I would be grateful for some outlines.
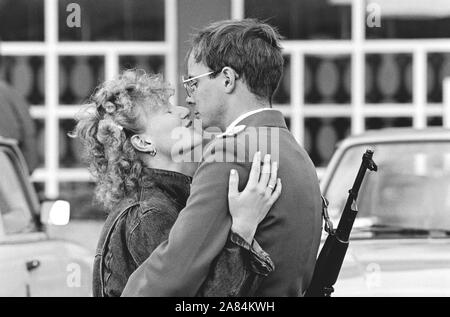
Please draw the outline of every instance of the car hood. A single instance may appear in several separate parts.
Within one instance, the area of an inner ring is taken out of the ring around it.
[[[414,239],[352,240],[338,279],[333,296],[450,296],[450,239]]]

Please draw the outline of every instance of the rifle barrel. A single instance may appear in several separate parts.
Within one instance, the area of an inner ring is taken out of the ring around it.
[[[311,282],[305,296],[310,297],[329,297],[334,290],[333,286],[336,282],[348,248],[349,242],[349,237],[358,211],[356,205],[356,199],[367,169],[373,171],[377,171],[377,167],[372,159],[373,151],[367,150],[363,156],[361,165],[353,185],[350,191],[336,231],[329,234],[322,248],[316,263],[315,268]]]

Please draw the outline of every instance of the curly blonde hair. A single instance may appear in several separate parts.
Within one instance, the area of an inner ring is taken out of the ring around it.
[[[97,87],[95,92],[90,98],[90,102],[76,118],[77,124],[71,136],[79,138],[83,145],[85,159],[89,165],[89,169],[96,182],[95,197],[109,210],[125,197],[137,195],[139,187],[151,181],[144,176],[144,165],[130,141],[131,136],[145,131],[145,125],[143,112],[154,111],[168,104],[169,98],[173,94],[173,90],[163,81],[162,75],[156,74],[147,74],[142,70],[125,70],[117,79],[107,81]]]

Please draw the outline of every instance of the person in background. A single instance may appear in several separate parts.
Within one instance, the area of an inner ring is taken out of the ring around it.
[[[23,97],[12,87],[0,78],[0,136],[17,140],[19,147],[25,158],[30,174],[34,171],[38,164],[38,156],[35,126],[29,111],[29,106]],[[0,71],[2,67],[2,59],[0,55]]]

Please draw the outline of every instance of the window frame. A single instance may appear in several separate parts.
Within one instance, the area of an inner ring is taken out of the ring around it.
[[[82,106],[59,104],[59,56],[98,55],[104,57],[105,81],[114,78],[120,72],[119,57],[125,55],[153,55],[164,56],[164,73],[167,80],[175,85],[177,81],[177,29],[176,20],[177,0],[165,0],[165,14],[164,18],[165,28],[164,41],[101,41],[97,42],[91,41],[60,41],[58,27],[58,0],[44,0],[44,42],[2,42],[1,54],[5,56],[44,56],[45,90],[45,104],[31,105],[30,110],[33,119],[44,119],[45,149],[44,167],[38,168],[33,172],[32,181],[45,183],[45,196],[49,199],[56,199],[60,192],[60,182],[93,182],[87,168],[61,168],[59,160],[59,133],[60,121],[66,119],[74,119]],[[177,100],[176,92],[173,100]]]
[[[291,60],[290,83],[290,90],[291,100],[289,104],[275,104],[274,108],[279,110],[291,120],[291,131],[298,142],[304,146],[305,118],[316,118],[343,117],[351,119],[351,135],[359,134],[367,131],[365,124],[365,119],[375,117],[382,118],[387,117],[391,118],[406,117],[412,119],[414,128],[421,129],[428,127],[427,118],[442,116],[444,127],[450,128],[450,79],[444,80],[443,84],[443,103],[430,103],[427,99],[427,56],[431,53],[450,53],[450,38],[440,39],[366,39],[366,2],[359,0],[348,0],[351,5],[351,40],[282,40],[283,55],[289,55]],[[405,53],[412,55],[412,103],[384,103],[370,104],[365,101],[365,59],[368,54],[389,54]],[[330,54],[337,55],[349,55],[351,60],[351,102],[346,104],[306,104],[304,99],[304,86],[305,56],[310,55],[321,56]],[[231,0],[231,19],[241,19],[245,17],[245,0]],[[319,176],[323,175],[324,167],[318,167]]]

